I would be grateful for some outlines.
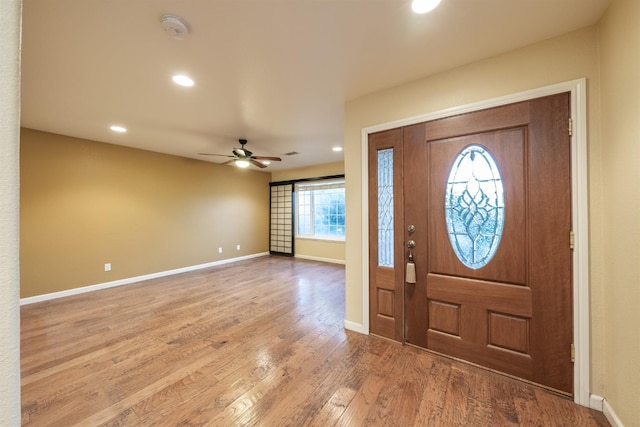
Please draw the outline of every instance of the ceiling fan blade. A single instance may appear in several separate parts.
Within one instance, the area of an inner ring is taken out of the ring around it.
[[[261,168],[266,168],[267,166],[258,161],[252,158],[248,160],[254,165]]]
[[[217,156],[225,157],[234,158],[234,156],[221,154],[203,153],[196,153],[199,155]]]
[[[277,157],[261,156],[251,156],[252,159],[259,160],[264,160],[277,161],[281,161],[281,158]]]
[[[235,159],[231,159],[233,160],[229,160],[219,164],[223,165],[226,165],[232,163],[236,162],[235,161]]]

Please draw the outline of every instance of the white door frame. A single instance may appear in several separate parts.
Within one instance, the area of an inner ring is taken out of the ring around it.
[[[589,280],[588,179],[587,162],[587,126],[586,79],[582,78],[531,90],[438,111],[395,121],[372,126],[362,129],[361,134],[362,186],[361,190],[362,200],[362,311],[363,315],[362,326],[358,331],[369,335],[369,292],[368,185],[368,136],[372,133],[504,105],[570,91],[571,105],[571,116],[573,120],[573,131],[571,139],[572,222],[575,241],[573,256],[573,307],[574,343],[576,354],[574,366],[574,402],[584,406],[590,406],[590,343]]]

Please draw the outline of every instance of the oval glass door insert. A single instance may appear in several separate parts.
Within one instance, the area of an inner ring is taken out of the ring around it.
[[[493,156],[487,149],[479,145],[468,145],[454,160],[447,180],[445,198],[445,214],[448,236],[455,254],[464,265],[472,269],[478,269],[486,266],[495,254],[500,242],[504,226],[504,193],[502,179]]]

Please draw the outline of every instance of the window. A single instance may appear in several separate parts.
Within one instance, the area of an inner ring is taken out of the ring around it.
[[[316,181],[297,183],[295,187],[296,211],[296,237],[334,240],[345,240],[345,201],[344,180]]]
[[[386,267],[394,267],[394,217],[393,156],[393,148],[390,148],[377,151],[377,178],[378,212],[378,265]]]
[[[472,269],[478,269],[486,266],[495,254],[499,245],[504,225],[504,191],[501,177],[495,161],[491,153],[480,145],[470,145],[459,154],[452,165],[446,187],[445,212],[447,229],[452,247],[456,255],[465,266]]]

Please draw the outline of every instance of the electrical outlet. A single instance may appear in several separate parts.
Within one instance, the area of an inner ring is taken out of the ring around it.
[[[218,249],[218,253],[222,253],[222,247],[219,247]]]
[[[105,263],[104,266],[104,271],[107,272],[111,271],[111,263]]]
[[[241,248],[241,247],[238,243],[237,248],[238,252]]]

